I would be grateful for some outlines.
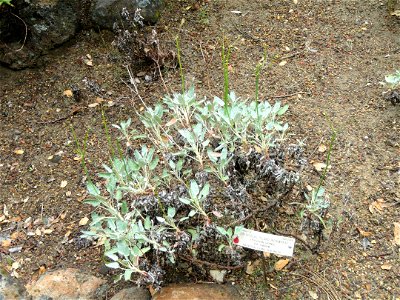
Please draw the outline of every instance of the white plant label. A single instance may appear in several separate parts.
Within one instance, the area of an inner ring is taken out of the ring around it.
[[[243,228],[239,233],[237,237],[233,239],[234,244],[251,249],[275,254],[285,256],[293,256],[295,242],[294,238],[275,235],[252,230]]]

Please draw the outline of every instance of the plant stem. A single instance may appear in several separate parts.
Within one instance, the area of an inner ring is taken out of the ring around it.
[[[223,98],[224,102],[224,107],[226,115],[228,115],[229,95],[229,71],[228,69],[229,65],[230,53],[231,49],[228,45],[228,49],[225,49],[225,41],[224,39],[222,46],[222,54],[221,52],[223,68],[224,82]]]
[[[181,80],[181,83],[182,95],[185,91],[185,79],[184,75],[183,70],[181,59],[181,55],[180,40],[178,35],[175,40],[176,44],[177,54],[178,63],[179,67]]]

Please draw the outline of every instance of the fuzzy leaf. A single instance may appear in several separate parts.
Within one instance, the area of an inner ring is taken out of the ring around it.
[[[157,155],[151,162],[149,165],[150,170],[154,170],[157,166],[159,161],[159,157]]]
[[[208,196],[210,188],[210,184],[208,183],[206,183],[202,189],[199,196],[201,197],[199,198],[204,198]]]
[[[167,213],[168,217],[172,218],[174,217],[176,213],[176,209],[173,207],[168,207]]]
[[[156,216],[157,221],[161,223],[165,223],[165,219],[162,217]]]
[[[218,226],[216,228],[219,233],[223,235],[227,235],[227,231],[222,227]]]
[[[288,110],[289,106],[290,105],[286,105],[282,107],[277,111],[278,116],[279,115],[280,116],[282,115]]]
[[[108,268],[116,269],[121,267],[120,266],[118,262],[113,262],[105,264]]]
[[[144,221],[144,227],[147,231],[148,230],[151,228],[152,224],[151,220],[149,216],[147,216]]]
[[[88,199],[83,201],[84,203],[92,205],[94,207],[96,207],[100,205],[101,203],[101,201],[96,199]]]
[[[190,205],[191,203],[191,201],[189,199],[185,198],[179,198],[180,201],[185,204]]]
[[[131,276],[134,271],[130,269],[126,269],[124,273],[124,280],[127,281],[131,279]]]
[[[192,147],[195,146],[195,140],[193,134],[193,133],[186,129],[182,129],[178,130],[178,131]]]
[[[199,193],[199,186],[195,180],[191,180],[190,187],[190,193],[192,197],[197,197],[197,196]]]
[[[97,187],[93,182],[89,180],[87,184],[87,189],[89,194],[93,196],[98,196],[100,195],[100,191]]]

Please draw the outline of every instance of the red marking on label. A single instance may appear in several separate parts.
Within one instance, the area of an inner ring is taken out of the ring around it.
[[[233,241],[235,244],[239,243],[239,238],[237,237],[236,236],[233,240]]]

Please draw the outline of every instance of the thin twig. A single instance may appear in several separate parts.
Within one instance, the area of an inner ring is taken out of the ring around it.
[[[83,107],[76,107],[78,108],[74,108],[68,115],[61,117],[57,119],[46,121],[38,121],[35,123],[40,124],[53,124],[67,119],[75,115],[80,111],[83,110]]]
[[[268,284],[267,275],[266,264],[266,260],[264,254],[264,252],[261,252],[261,258],[263,274],[264,282],[265,286],[269,285]],[[256,221],[255,223],[257,224],[256,226],[258,231],[260,231],[259,225],[258,225]]]
[[[218,269],[235,270],[243,268],[246,265],[242,264],[237,266],[227,266],[221,265],[214,263],[209,262],[197,259],[191,257],[186,255],[178,255],[181,259],[197,264],[201,265],[205,265]]]
[[[318,254],[319,253],[315,253],[315,247],[311,247],[308,243],[301,238],[296,235],[288,233],[281,232],[276,229],[273,230],[278,234],[285,236],[289,236],[294,238],[302,243],[308,249],[314,254]]]
[[[155,61],[157,65],[158,71],[166,93],[168,94],[169,92],[165,82],[163,78],[159,62],[160,55],[160,51],[159,44],[157,41],[157,54],[158,56],[156,61],[155,59]]]
[[[258,213],[267,211],[267,210],[276,205],[276,202],[274,202],[265,207],[264,207],[254,211],[248,215],[242,218],[232,222],[231,223],[227,225],[227,227],[231,227],[235,225],[240,224],[258,214]]]
[[[28,33],[28,29],[27,25],[22,18],[21,18],[17,15],[11,12],[11,14],[17,18],[24,24],[25,28],[25,34],[22,46],[18,49],[14,51],[17,52],[18,52],[22,50],[25,44],[27,37]]]
[[[317,287],[321,289],[328,295],[329,295],[335,299],[339,299],[341,298],[337,297],[336,292],[332,292],[331,290],[327,289],[323,286],[322,287],[321,283],[311,278],[300,274],[294,273],[289,273],[292,275],[300,277],[307,280],[312,283],[316,285]],[[314,275],[313,273],[312,275]]]
[[[281,95],[273,96],[268,97],[270,98],[286,98],[296,96],[300,94],[309,94],[309,92],[299,91],[301,92],[297,92],[290,94]]]
[[[299,51],[289,54],[283,56],[279,58],[281,60],[288,59],[293,57],[303,52],[304,51]]]
[[[234,25],[235,29],[245,38],[247,38],[252,40],[256,42],[266,42],[266,40],[265,39],[257,38],[246,32],[245,32],[240,29],[239,28],[235,23]]]

